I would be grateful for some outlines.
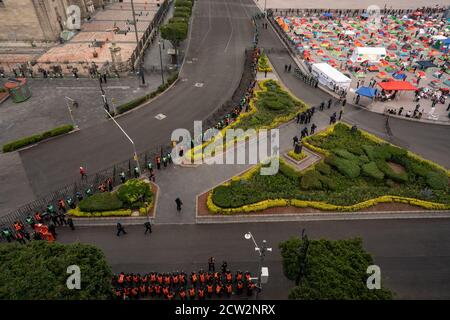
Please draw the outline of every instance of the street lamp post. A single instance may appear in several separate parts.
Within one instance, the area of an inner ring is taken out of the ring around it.
[[[140,169],[139,161],[138,158],[134,141],[130,138],[130,137],[125,131],[119,124],[112,116],[109,112],[109,111],[104,108],[104,109],[107,114],[116,125],[122,132],[130,142],[132,144],[133,150],[133,157],[136,162],[138,170],[139,169]]]
[[[66,105],[68,109],[69,113],[70,116],[74,127],[74,129],[78,129],[78,125],[76,123],[73,115],[72,110],[70,106],[69,101],[72,103],[72,106],[75,102],[75,100],[71,98],[66,96],[65,98],[66,102]]]
[[[255,246],[255,252],[256,250],[259,254],[259,264],[258,271],[257,284],[256,299],[258,298],[258,294],[262,289],[262,272],[263,267],[262,267],[264,260],[266,252],[272,252],[272,248],[268,248],[266,245],[266,240],[263,240],[261,246],[258,246],[251,232],[247,232],[244,236],[245,239],[248,240],[252,239]]]
[[[144,73],[143,60],[143,56],[141,56],[141,51],[139,39],[138,34],[136,16],[134,6],[134,2],[135,1],[131,0],[131,4],[133,20],[135,33],[136,43],[136,48],[137,56],[136,58],[140,65],[139,69],[139,73],[141,77],[142,82],[141,86],[146,86]]]
[[[161,41],[158,41],[159,47],[160,64],[161,70],[162,84],[163,86],[165,82],[164,78],[163,65],[162,57],[161,46]]]

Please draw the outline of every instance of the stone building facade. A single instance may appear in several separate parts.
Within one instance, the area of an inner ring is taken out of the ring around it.
[[[0,41],[57,41],[64,28],[67,17],[66,9],[71,5],[76,5],[80,7],[81,15],[82,20],[87,18],[93,11],[109,1],[103,0],[0,0]]]

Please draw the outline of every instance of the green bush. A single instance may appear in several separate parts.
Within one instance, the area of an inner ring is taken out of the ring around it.
[[[173,15],[173,18],[185,18],[187,20],[189,19],[190,15],[189,13],[182,11],[175,11]],[[186,23],[186,28],[188,27],[188,23]]]
[[[370,161],[370,159],[364,154],[362,155],[360,155],[358,159],[359,159],[359,162],[363,164],[371,162]]]
[[[57,242],[37,241],[31,241],[25,245],[15,244],[0,244],[0,300],[103,300],[111,298],[111,281],[112,273],[104,254],[100,249],[92,245],[78,243],[72,244],[62,244]],[[66,285],[67,275],[67,268],[72,265],[80,266],[81,273],[81,288],[77,290],[70,290]]]
[[[356,178],[360,175],[360,168],[357,162],[346,159],[332,155],[332,156],[326,158],[326,162],[334,167],[342,174],[348,177],[353,179]]]
[[[334,153],[340,157],[345,159],[357,162],[359,158],[350,152],[344,149],[340,149],[340,148],[338,149],[334,149],[333,152]]]
[[[191,13],[191,7],[181,6],[175,6],[174,14],[175,13],[185,13],[189,15],[190,17]]]
[[[320,190],[323,188],[321,180],[321,176],[320,173],[314,170],[309,170],[302,176],[300,184],[300,187],[305,190]]]
[[[384,178],[384,173],[379,170],[375,162],[369,162],[371,163],[364,164],[362,167],[363,174],[369,177],[379,180],[383,180]]]
[[[100,192],[102,193],[97,193],[80,201],[79,206],[80,210],[86,212],[93,212],[110,211],[120,209],[123,207],[123,202],[119,199],[115,193],[105,192]]]
[[[292,166],[288,165],[283,162],[280,162],[279,165],[279,169],[282,174],[287,177],[291,179],[296,180],[300,177],[301,177],[301,173],[293,168]]]
[[[386,177],[391,179],[397,182],[403,183],[407,181],[408,180],[408,176],[406,172],[397,173],[393,171],[393,169],[388,165],[386,161],[382,159],[378,159],[377,161],[376,159],[376,164],[379,170],[384,173]]]
[[[132,205],[142,200],[146,201],[150,201],[152,198],[152,192],[149,184],[141,180],[137,179],[130,179],[124,184],[120,186],[116,193],[118,199],[127,205]],[[139,207],[143,205],[139,205]]]
[[[322,183],[324,189],[332,190],[333,191],[337,189],[337,186],[335,181],[331,178],[327,176],[320,175],[320,180]]]
[[[443,190],[447,189],[448,185],[448,177],[444,172],[438,171],[430,171],[426,176],[426,182],[429,187],[436,190]]]
[[[326,175],[330,175],[331,171],[331,167],[327,164],[324,162],[322,161],[317,164],[316,164],[315,168],[322,174],[328,176]]]
[[[25,146],[33,144],[55,136],[61,135],[69,132],[74,129],[73,125],[62,125],[64,126],[57,127],[51,130],[35,135],[23,138],[3,145],[3,152],[10,152],[21,148]]]
[[[183,17],[173,17],[175,18],[170,18],[168,22],[169,23],[188,23],[188,19]]]
[[[188,0],[176,0],[175,5],[175,7],[185,7],[192,8],[193,4],[193,2]]]
[[[218,206],[224,208],[229,208],[231,207],[231,203],[233,203],[233,198],[232,189],[228,187],[224,186],[217,186],[213,191],[213,202]]]

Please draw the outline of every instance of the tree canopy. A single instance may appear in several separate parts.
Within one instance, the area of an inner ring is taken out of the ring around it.
[[[0,244],[0,299],[21,300],[72,300],[95,299],[109,299],[111,294],[111,281],[112,273],[102,251],[94,246],[83,244],[69,244],[51,243],[44,241],[33,241],[25,245],[15,244]],[[72,265],[80,266],[81,278],[81,289],[69,290],[66,285],[66,281],[69,275],[66,268]]]
[[[176,21],[169,23],[161,27],[161,35],[163,39],[170,41],[176,50],[179,46],[181,42],[185,40],[187,38],[188,30],[188,24],[182,22]]]
[[[355,239],[330,241],[332,240],[310,240],[308,250],[306,256],[306,270],[300,281],[299,285],[293,288],[289,294],[289,299],[316,300],[322,299],[357,300],[392,299],[392,293],[387,289],[382,286],[381,289],[369,290],[366,285],[367,278],[371,275],[366,273],[368,265],[374,265],[373,260],[370,254],[364,250],[361,239],[357,238]],[[292,280],[296,280],[300,271],[299,254],[299,250],[304,242],[298,238],[292,238],[279,244],[283,261],[283,271],[286,277]]]

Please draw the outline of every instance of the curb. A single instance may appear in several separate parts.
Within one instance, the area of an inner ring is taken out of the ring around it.
[[[363,212],[346,213],[340,212],[312,213],[303,213],[299,214],[295,213],[289,214],[264,214],[242,215],[220,216],[196,216],[196,224],[202,224],[229,223],[280,222],[311,221],[327,221],[350,220],[376,220],[399,219],[423,219],[450,218],[450,211],[401,211],[397,212],[389,211],[365,211]]]

